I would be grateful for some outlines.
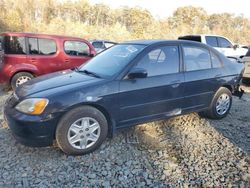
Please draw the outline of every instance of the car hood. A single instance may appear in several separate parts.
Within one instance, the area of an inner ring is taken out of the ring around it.
[[[91,83],[95,83],[104,80],[99,78],[89,76],[85,74],[70,70],[66,70],[59,72],[53,73],[35,78],[20,86],[16,89],[16,95],[20,98],[22,98],[33,94],[51,89],[54,89],[60,87],[64,87],[70,85],[87,85]]]

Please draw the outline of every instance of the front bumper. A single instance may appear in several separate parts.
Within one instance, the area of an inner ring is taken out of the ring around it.
[[[19,142],[24,145],[34,147],[40,147],[49,146],[53,144],[54,137],[57,123],[58,123],[59,119],[59,117],[51,116],[47,117],[40,115],[42,116],[37,116],[27,115],[15,110],[13,102],[12,103],[14,97],[12,95],[6,102],[6,104],[4,108],[4,116],[7,123],[12,133],[18,142]]]

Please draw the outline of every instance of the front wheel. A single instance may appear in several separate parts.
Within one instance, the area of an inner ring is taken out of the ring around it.
[[[222,118],[226,117],[230,110],[232,103],[232,94],[230,90],[224,87],[221,87],[216,93],[214,96],[209,109],[206,111],[200,113],[200,115],[213,119],[222,119]]]
[[[89,106],[84,106],[72,110],[65,115],[63,117],[60,121],[57,127],[56,132],[56,140],[61,150],[67,154],[72,155],[79,155],[86,154],[95,150],[100,146],[107,136],[108,132],[108,124],[106,119],[104,115],[97,109],[93,107]]]
[[[11,82],[11,86],[14,91],[17,87],[30,80],[34,77],[31,73],[25,72],[20,72],[16,74],[12,77]]]

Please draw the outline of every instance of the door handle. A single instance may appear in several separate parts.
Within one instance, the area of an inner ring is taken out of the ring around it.
[[[182,81],[178,80],[173,80],[175,81],[171,81],[170,84],[178,84]]]
[[[175,80],[170,83],[172,88],[176,88],[179,87],[181,81],[179,80]]]

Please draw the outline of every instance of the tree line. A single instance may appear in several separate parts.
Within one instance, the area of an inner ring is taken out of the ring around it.
[[[72,1],[52,0],[0,0],[0,5],[1,9],[0,16],[0,31],[31,32],[57,34],[83,37],[89,39],[105,39],[117,41],[121,41],[135,39],[176,39],[178,36],[188,34],[200,34],[205,33],[223,35],[238,43],[245,44],[250,44],[250,21],[242,15],[237,16],[228,13],[214,14],[209,14],[202,8],[189,6],[185,7],[181,7],[174,11],[173,15],[164,19],[155,19],[148,10],[138,7],[124,7],[113,9],[104,4],[90,4],[88,0],[76,0]]]

